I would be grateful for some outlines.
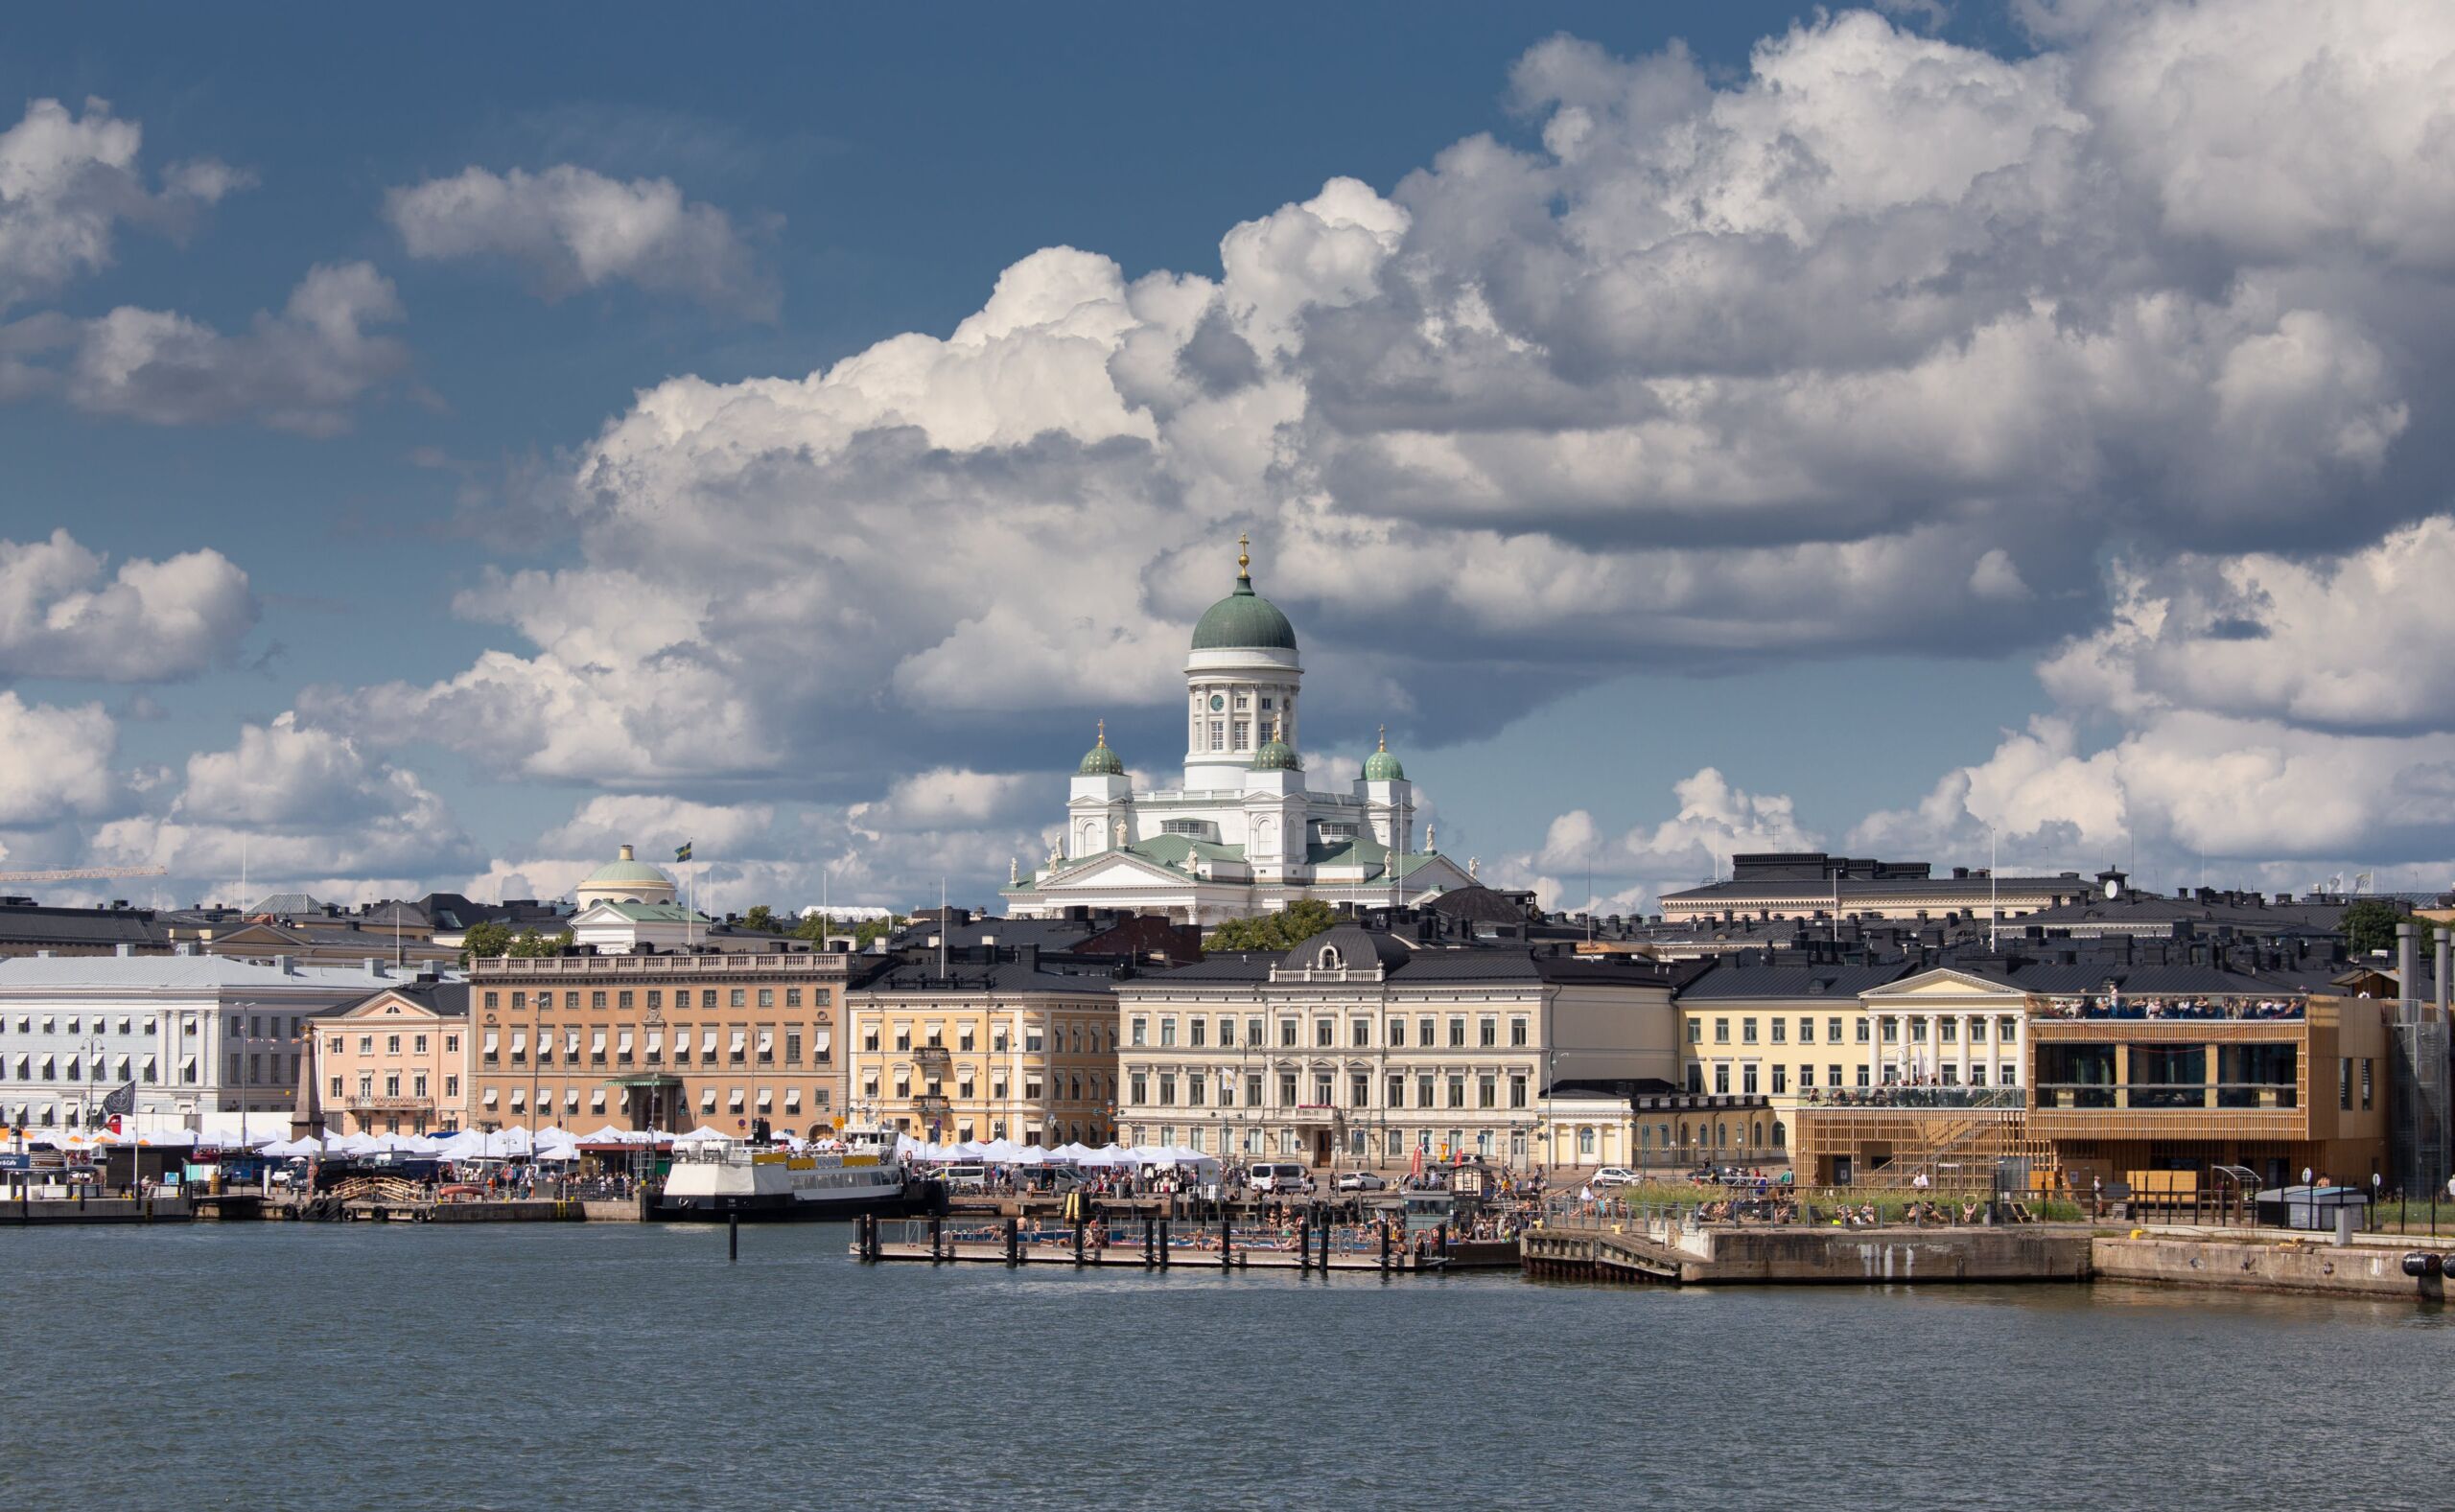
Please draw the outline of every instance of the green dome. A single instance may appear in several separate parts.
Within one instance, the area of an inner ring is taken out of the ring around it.
[[[1383,749],[1367,757],[1363,770],[1365,779],[1369,781],[1404,780],[1405,774],[1399,759]]]
[[[1293,747],[1274,736],[1257,749],[1251,762],[1251,769],[1257,771],[1298,771],[1302,769],[1300,759]]]
[[[1082,759],[1078,767],[1078,775],[1122,776],[1126,772],[1121,760],[1113,750],[1106,745],[1104,719],[1100,724],[1097,743]]]
[[[1297,651],[1298,645],[1292,623],[1278,608],[1254,593],[1250,576],[1250,557],[1243,553],[1244,539],[1240,537],[1239,574],[1232,593],[1207,609],[1197,623],[1191,644],[1192,650],[1269,648]]]

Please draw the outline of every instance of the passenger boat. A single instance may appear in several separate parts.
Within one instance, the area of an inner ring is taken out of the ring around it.
[[[864,1214],[905,1215],[926,1211],[936,1200],[937,1186],[905,1166],[897,1152],[897,1135],[893,1129],[844,1130],[841,1140],[818,1141],[797,1151],[733,1141],[677,1145],[664,1188],[650,1212],[662,1221],[713,1221],[736,1215],[746,1221],[848,1220]]]

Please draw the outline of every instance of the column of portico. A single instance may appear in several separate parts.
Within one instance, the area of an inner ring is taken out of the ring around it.
[[[1965,1087],[1970,1084],[1971,1062],[1970,1036],[1972,1015],[1966,1012],[1956,1015],[1956,1030],[1958,1040],[1958,1066],[1957,1073],[1959,1084]]]
[[[1868,1012],[1865,1015],[1868,1031],[1868,1050],[1867,1054],[1869,1083],[1871,1089],[1882,1085],[1882,1015]]]

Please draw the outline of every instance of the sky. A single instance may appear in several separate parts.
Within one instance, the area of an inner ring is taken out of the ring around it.
[[[1882,7],[727,8],[680,26],[666,11],[433,12],[411,32],[381,12],[30,12],[0,70],[0,867],[163,866],[166,877],[35,889],[53,900],[245,901],[249,894],[557,896],[621,842],[655,859],[692,840],[713,906],[990,901],[1010,858],[1044,855],[1096,720],[1138,775],[1174,770],[1184,641],[1251,533],[1256,584],[1297,623],[1307,669],[1307,770],[1341,785],[1386,725],[1446,850],[1558,906],[1644,911],[1750,849],[1813,849],[2041,872],[2132,864],[2150,886],[2455,883],[2455,523],[2443,480],[2455,319],[2455,10],[2390,3],[1925,2]]]

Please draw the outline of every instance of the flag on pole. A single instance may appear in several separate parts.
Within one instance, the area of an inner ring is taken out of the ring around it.
[[[676,864],[689,862],[692,855],[692,843],[687,842],[676,849],[675,855]]]
[[[106,1095],[102,1104],[102,1112],[109,1116],[130,1115],[134,1112],[137,1083],[132,1078],[124,1085]]]

